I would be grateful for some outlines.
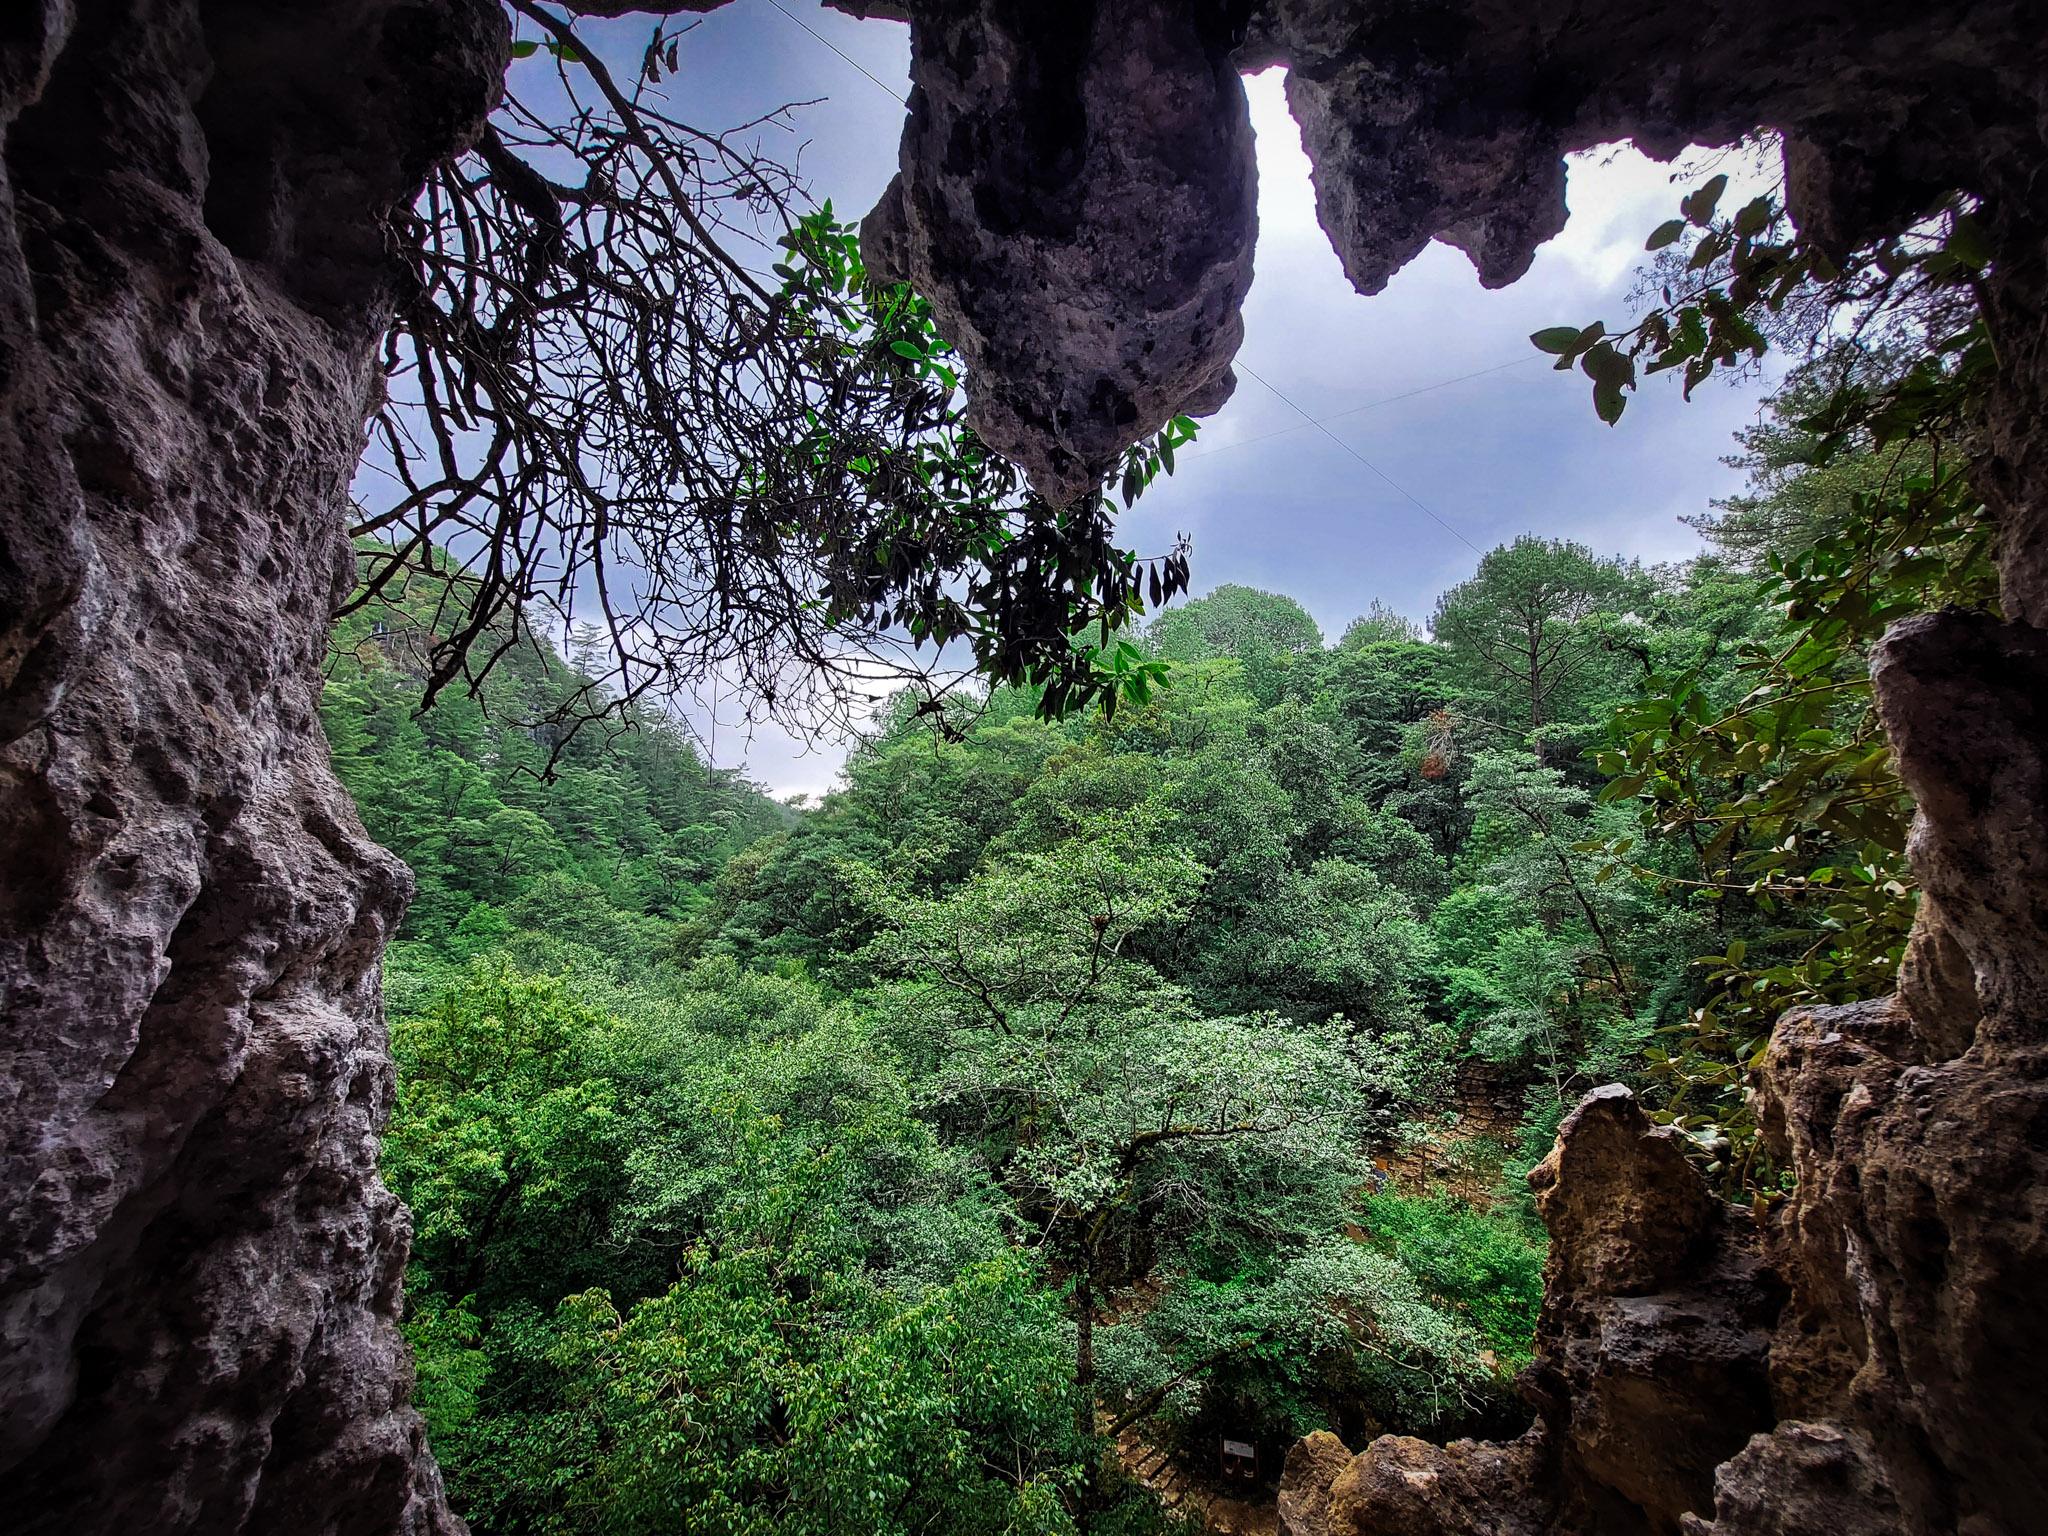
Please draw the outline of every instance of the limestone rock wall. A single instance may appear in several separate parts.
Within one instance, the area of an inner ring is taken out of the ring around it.
[[[863,227],[863,246],[879,274],[912,282],[931,299],[941,327],[970,363],[971,422],[989,444],[1028,466],[1040,491],[1062,505],[1089,490],[1123,447],[1181,412],[1219,409],[1235,383],[1228,367],[1243,336],[1239,307],[1250,285],[1256,220],[1253,144],[1243,88],[1229,56],[1230,34],[1219,11],[1179,0],[994,0],[983,6],[920,8],[914,34],[914,82],[898,177]]]
[[[374,1171],[393,1082],[377,996],[381,948],[410,891],[405,869],[369,841],[329,767],[315,709],[326,622],[351,573],[341,514],[376,380],[386,272],[378,215],[481,118],[501,73],[509,32],[486,0],[11,0],[0,15],[0,1508],[11,1532],[421,1532],[454,1530],[410,1395],[410,1370],[396,1325],[409,1219]]]

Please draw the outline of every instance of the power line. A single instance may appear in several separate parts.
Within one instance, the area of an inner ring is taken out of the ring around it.
[[[1532,361],[1549,361],[1539,355],[1510,361],[1348,408],[1321,419],[1307,418],[1292,426],[1180,455],[1183,460],[1202,458],[1265,442],[1300,431],[1308,426],[1341,419],[1527,364]],[[1237,360],[1233,365],[1251,372],[1242,361]]]
[[[1287,395],[1257,373],[1240,359],[1234,365],[1268,390],[1329,439],[1364,466],[1389,487],[1478,554],[1484,554],[1467,536],[1380,469],[1355,448],[1336,435],[1324,422],[1313,417]]]
[[[903,96],[899,90],[890,86],[783,5],[780,0],[768,0],[770,4],[792,22],[873,83],[899,105],[903,103]]]

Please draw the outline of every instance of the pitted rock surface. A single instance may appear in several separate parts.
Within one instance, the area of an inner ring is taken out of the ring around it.
[[[1329,1504],[1331,1488],[1353,1459],[1351,1452],[1336,1435],[1323,1429],[1312,1433],[1289,1448],[1276,1501],[1282,1528],[1296,1536],[1330,1536]]]
[[[1551,1239],[1534,1365],[1523,1383],[1538,1420],[1519,1440],[1504,1444],[1460,1440],[1442,1448],[1408,1437],[1382,1437],[1349,1461],[1307,1441],[1290,1455],[1283,1484],[1282,1529],[1296,1536],[1520,1536],[1579,1531],[1628,1536],[1675,1530],[1683,1513],[1710,1505],[1715,1469],[1775,1421],[1764,1366],[1784,1291],[1762,1260],[1755,1227],[1709,1195],[1670,1131],[1653,1125],[1626,1089],[1613,1085],[1591,1093],[1561,1126],[1553,1154],[1529,1176]]]
[[[126,5],[29,0],[0,21],[0,925],[0,1520],[16,1533],[430,1532],[456,1530],[410,1399],[411,1369],[396,1323],[410,1223],[375,1171],[393,1080],[377,994],[380,954],[411,887],[404,868],[369,841],[329,766],[316,712],[324,630],[352,571],[342,518],[386,317],[380,217],[487,109],[509,37],[495,6],[371,0]]]
[[[1027,466],[1039,491],[1061,506],[1090,491],[1124,447],[1183,411],[1206,413],[1222,406],[1234,383],[1228,367],[1243,337],[1239,307],[1251,283],[1257,183],[1247,105],[1221,23],[1176,0],[997,0],[987,6],[922,10],[914,30],[913,87],[898,177],[863,227],[863,243],[878,274],[910,281],[932,301],[940,327],[969,362],[970,421],[989,444]]]
[[[1550,1509],[1541,1499],[1543,1445],[1534,1434],[1504,1445],[1458,1440],[1443,1448],[1412,1437],[1382,1436],[1339,1473],[1328,1494],[1328,1531],[1335,1536],[1540,1536]],[[1500,1489],[1520,1489],[1524,1496],[1511,1500],[1498,1498]]]
[[[972,420],[1048,497],[1064,503],[1177,412],[1206,413],[1227,397],[1256,229],[1250,137],[1238,71],[1285,65],[1288,99],[1312,165],[1319,216],[1355,287],[1374,294],[1435,238],[1465,251],[1489,287],[1514,281],[1566,219],[1564,154],[1624,138],[1659,158],[1768,127],[1786,136],[1791,207],[1801,225],[1838,249],[1910,223],[1935,197],[1958,188],[2020,203],[2009,235],[2037,258],[2048,50],[2032,8],[2004,0],[1936,6],[1889,0],[1859,6],[1851,29],[1833,5],[1759,0],[1598,8],[1509,0],[908,0],[888,6],[833,0],[839,10],[910,17],[913,83],[898,177],[863,229],[881,272],[912,279],[933,301],[943,329],[968,358]],[[2036,384],[2015,381],[2002,457],[2013,467],[2012,505],[2032,505],[2048,460],[2028,425],[2041,418],[2044,279],[2038,262],[2009,306]]]

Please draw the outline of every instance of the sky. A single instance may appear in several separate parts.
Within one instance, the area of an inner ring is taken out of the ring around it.
[[[1370,300],[1352,290],[1315,218],[1309,172],[1276,69],[1246,82],[1258,147],[1260,229],[1235,396],[1123,521],[1124,543],[1146,554],[1163,551],[1181,531],[1192,537],[1194,593],[1235,582],[1289,594],[1304,604],[1331,641],[1374,601],[1426,622],[1440,592],[1471,574],[1482,551],[1528,531],[1651,562],[1685,560],[1701,548],[1681,518],[1740,488],[1740,475],[1723,464],[1737,430],[1754,420],[1766,380],[1704,386],[1687,404],[1670,378],[1650,379],[1614,428],[1597,421],[1584,377],[1553,372],[1527,339],[1545,325],[1621,320],[1644,238],[1704,174],[1705,159],[1665,167],[1625,147],[1586,152],[1569,162],[1569,223],[1515,286],[1484,291],[1461,253],[1435,244]],[[673,100],[700,126],[726,126],[794,101],[793,127],[759,129],[763,148],[797,160],[812,193],[850,218],[866,213],[894,172],[908,80],[908,28],[892,22],[858,20],[802,0],[740,0],[701,19],[683,39]],[[844,750],[827,743],[807,747],[771,726],[735,729],[736,708],[705,706],[694,722],[713,755],[779,795],[824,793],[835,781]],[[581,25],[587,37],[631,73],[651,27],[646,17]]]

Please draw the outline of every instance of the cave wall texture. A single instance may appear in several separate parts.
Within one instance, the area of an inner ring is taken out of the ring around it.
[[[1787,1017],[1765,1068],[1768,1121],[1800,1190],[1762,1223],[1712,1201],[1672,1144],[1619,1089],[1590,1097],[1535,1177],[1554,1241],[1528,1434],[1509,1445],[1304,1441],[1290,1461],[1282,1515],[1295,1535],[2023,1533],[2048,1519],[2048,864],[2048,33],[2039,4],[1815,0],[1186,0],[835,0],[842,10],[911,20],[914,80],[898,178],[865,226],[877,269],[917,281],[972,364],[975,422],[1051,495],[1071,494],[1130,440],[1227,397],[1255,231],[1255,176],[1239,71],[1285,62],[1325,225],[1356,286],[1373,293],[1434,237],[1466,250],[1486,283],[1512,282],[1565,217],[1562,154],[1623,137],[1658,155],[1765,126],[1786,134],[1795,217],[1838,247],[1899,226],[1938,192],[1979,194],[1999,250],[1983,293],[2004,367],[1981,478],[2001,518],[2006,622],[1933,615],[1899,627],[1878,659],[1880,706],[1922,810],[1912,851],[1928,895],[1897,1000]],[[373,1171],[392,1075],[377,1004],[377,957],[407,895],[404,871],[368,841],[329,770],[314,708],[327,612],[348,575],[341,516],[389,309],[378,217],[481,120],[505,61],[508,30],[493,0],[8,0],[0,15],[0,1503],[30,1531],[456,1531],[414,1413],[396,1321],[408,1223]],[[586,13],[709,8],[585,0]]]
[[[510,34],[495,4],[381,0],[7,0],[0,15],[0,1020],[0,1525],[15,1532],[416,1532],[454,1530],[416,1413],[396,1318],[410,1221],[376,1177],[374,1153],[393,1087],[378,995],[379,954],[411,891],[403,866],[370,842],[330,769],[315,711],[325,627],[352,571],[342,517],[387,318],[381,213],[482,118],[501,76]]]

